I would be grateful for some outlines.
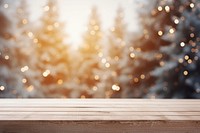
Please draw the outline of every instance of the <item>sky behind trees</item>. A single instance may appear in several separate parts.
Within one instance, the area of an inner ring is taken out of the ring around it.
[[[63,21],[65,25],[66,31],[69,37],[68,39],[70,43],[77,44],[81,43],[81,39],[84,32],[86,28],[90,12],[92,6],[97,6],[97,7],[99,11],[99,16],[101,20],[101,25],[104,31],[108,30],[113,25],[115,16],[116,16],[116,10],[120,5],[123,9],[124,7],[125,19],[124,17],[126,24],[127,22],[127,29],[131,32],[133,32],[138,31],[138,27],[139,27],[137,15],[138,2],[135,0],[103,0],[99,1],[93,0],[58,0],[59,5],[60,17],[61,21]],[[29,2],[31,18],[34,22],[35,21],[42,15],[46,1],[47,0],[34,0],[34,2],[30,1]]]

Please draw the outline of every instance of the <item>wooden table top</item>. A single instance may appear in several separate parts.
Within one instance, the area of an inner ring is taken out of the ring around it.
[[[46,120],[51,121],[56,120],[79,121],[91,120],[104,121],[119,121],[124,120],[128,121],[137,120],[162,120],[166,121],[173,120],[191,120],[200,121],[200,100],[193,100],[161,99],[0,99],[0,120],[11,120],[9,121],[16,120]]]

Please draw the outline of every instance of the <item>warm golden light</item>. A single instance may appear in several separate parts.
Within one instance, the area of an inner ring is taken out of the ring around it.
[[[135,58],[135,54],[134,53],[130,53],[130,57],[133,58]]]
[[[3,58],[5,58],[5,60],[9,60],[10,57],[7,55]]]
[[[158,11],[162,11],[163,8],[160,6],[158,6]]]
[[[190,3],[190,7],[193,8],[194,8],[195,4],[194,6],[194,3]]]
[[[27,35],[31,38],[33,38],[33,33],[32,32],[28,32]]]
[[[181,58],[177,61],[179,61],[179,63],[183,63],[185,61]]]
[[[177,19],[175,19],[174,22],[175,24],[179,24],[179,20]]]
[[[44,11],[49,11],[50,7],[49,9],[49,6],[45,6],[44,9]]]
[[[187,56],[186,54],[184,58],[186,59],[184,60],[186,60],[190,59],[189,58],[188,54]]]
[[[95,85],[92,89],[93,91],[97,91],[98,89]]]
[[[135,83],[139,82],[139,79],[138,78],[134,78],[133,80]]]
[[[8,8],[10,6],[8,4],[4,4],[4,8]]]
[[[23,24],[27,24],[28,22],[28,20],[27,19],[23,19],[22,22]]]
[[[165,10],[167,13],[170,12],[170,7],[169,6],[165,6]]]
[[[110,66],[109,62],[108,64],[107,62],[105,65],[106,68],[109,68]]]
[[[32,85],[31,85],[26,88],[28,92],[30,92],[34,90],[34,86]]]
[[[104,57],[101,61],[104,65],[107,61]]]
[[[43,76],[46,77],[50,74],[50,70],[47,70],[43,72]]]
[[[60,78],[57,82],[58,86],[59,85],[63,84],[63,80],[61,79]]]
[[[28,71],[29,67],[27,66],[25,66],[21,68],[21,72],[23,72]]]
[[[145,79],[145,75],[143,73],[140,77],[141,79]]]
[[[112,90],[115,91],[119,91],[120,89],[120,87],[119,86],[114,84],[113,86],[112,84]]]
[[[186,77],[188,75],[188,71],[184,71],[183,73]]]
[[[183,43],[182,41],[180,44],[181,47],[184,47],[185,45],[184,41]]]
[[[4,91],[5,89],[5,87],[4,86],[0,86],[0,91]]]
[[[27,81],[28,80],[24,78],[23,80],[22,78],[22,83],[26,83]]]
[[[172,28],[168,31],[172,34],[176,31],[174,30],[176,29]]]
[[[161,36],[163,35],[163,32],[162,31],[158,31],[158,35]]]
[[[99,80],[99,75],[95,75],[94,79],[95,77],[95,80]]]

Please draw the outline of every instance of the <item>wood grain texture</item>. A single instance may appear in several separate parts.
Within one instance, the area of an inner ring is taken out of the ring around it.
[[[0,99],[0,133],[51,133],[86,132],[86,133],[95,132],[102,132],[111,133],[115,132],[134,133],[147,133],[151,132],[156,133],[200,133],[200,100],[192,100],[160,99],[161,100],[155,99]]]

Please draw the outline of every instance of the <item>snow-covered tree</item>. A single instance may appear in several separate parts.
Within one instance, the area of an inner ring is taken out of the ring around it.
[[[163,7],[170,16],[169,20],[171,23],[163,29],[162,39],[170,41],[170,45],[160,48],[161,53],[166,57],[161,60],[161,67],[159,67],[152,72],[157,78],[156,84],[152,87],[149,95],[153,95],[160,98],[200,98],[200,78],[199,61],[200,55],[199,48],[200,50],[199,44],[200,28],[200,2],[196,0],[192,0],[186,1],[188,0],[172,1],[168,0],[158,4],[157,9],[161,11]]]
[[[8,0],[4,0],[6,1],[1,1],[0,6],[0,18],[1,26],[0,31],[1,29],[0,36],[0,43],[1,41],[0,50],[0,78],[0,97],[29,97],[31,96],[30,91],[30,87],[29,90],[25,89],[23,75],[22,77],[22,68],[20,64],[22,64],[20,62],[23,56],[19,56],[18,52],[20,48],[19,49],[19,44],[17,40],[18,36],[21,36],[21,33],[18,32],[18,28],[19,28],[16,24],[18,19],[13,19],[13,15],[14,11],[17,7],[17,2],[10,1]],[[23,70],[27,71],[27,67]]]
[[[80,47],[79,49],[80,55],[80,59],[79,66],[81,66],[77,71],[77,81],[79,85],[79,89],[77,89],[77,93],[72,94],[77,97],[77,96],[88,97],[93,97],[93,95],[95,93],[101,96],[102,96],[102,93],[103,93],[104,96],[104,92],[102,92],[100,95],[99,89],[102,89],[97,87],[97,83],[99,82],[100,75],[101,76],[99,72],[101,71],[101,62],[100,57],[102,53],[101,46],[102,33],[101,31],[100,22],[98,14],[97,9],[96,7],[93,7],[91,11],[91,15],[89,19],[89,24],[88,22],[87,30],[83,37],[83,43]],[[98,97],[99,96],[94,96],[94,97]]]
[[[40,73],[38,80],[40,80],[41,88],[40,88],[42,92],[43,92],[45,97],[65,97],[69,96],[70,92],[70,90],[68,87],[68,81],[70,78],[70,68],[69,55],[68,53],[69,47],[66,43],[65,37],[66,37],[65,33],[63,32],[64,26],[59,20],[58,5],[56,0],[48,0],[46,6],[44,6],[44,13],[41,19],[41,24],[36,32],[36,39],[38,40],[37,45],[37,68]]]
[[[124,13],[122,8],[120,6],[117,10],[115,19],[114,24],[114,25],[110,30],[108,37],[108,42],[107,46],[105,62],[104,61],[105,67],[104,72],[104,76],[101,76],[101,81],[102,87],[100,88],[104,88],[106,98],[107,97],[123,97],[124,93],[127,90],[124,88],[128,87],[124,84],[127,84],[127,78],[126,80],[127,75],[123,71],[126,66],[126,60],[128,56],[126,49],[128,47],[127,34],[126,29],[126,25],[124,22]],[[103,85],[104,83],[104,87]]]
[[[36,69],[36,58],[33,58],[32,55],[35,55],[35,42],[37,42],[37,41],[34,37],[34,35],[32,31],[32,22],[30,22],[28,9],[29,5],[28,5],[26,0],[20,0],[16,9],[15,10],[14,16],[16,19],[14,26],[15,28],[15,35],[16,49],[15,49],[17,60],[17,64],[19,68],[20,66],[20,74],[22,77],[21,81],[24,85],[24,88],[27,92],[27,97],[40,97],[40,90],[36,90],[39,88],[39,82],[36,80],[37,78],[38,73]]]
[[[161,8],[157,9],[158,8],[151,10],[153,11],[148,12],[140,12],[141,19],[141,23],[143,27],[143,33],[141,37],[137,39],[134,39],[132,47],[132,56],[134,56],[134,66],[132,70],[132,89],[129,89],[128,94],[130,95],[127,97],[136,97],[140,98],[145,96],[151,86],[155,84],[155,78],[151,73],[157,66],[162,65],[162,61],[161,63],[160,61],[163,57],[159,50],[161,46],[164,46],[169,44],[169,42],[165,40],[164,40],[160,37],[163,32],[165,27],[169,22],[169,13],[165,13],[169,11],[167,6],[166,9],[162,9],[162,10],[166,11],[159,14],[156,12]],[[150,2],[149,4],[143,7],[144,11],[149,8],[145,8],[147,6],[149,7]],[[156,2],[153,1],[154,4],[157,5],[158,1]]]

